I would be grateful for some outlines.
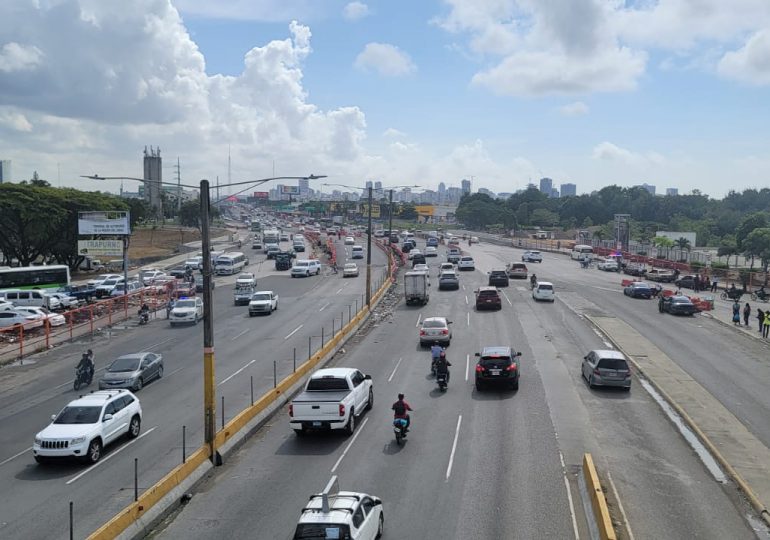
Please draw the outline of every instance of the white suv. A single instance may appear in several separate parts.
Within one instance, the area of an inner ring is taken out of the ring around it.
[[[311,496],[309,501],[305,503],[293,539],[326,538],[342,538],[354,540],[374,540],[382,537],[384,530],[384,517],[382,501],[377,497],[363,493],[344,491],[333,493],[324,493]]]
[[[291,278],[301,276],[307,277],[311,275],[319,275],[321,268],[319,260],[297,260],[291,270]]]
[[[475,263],[472,257],[468,256],[462,256],[458,262],[457,265],[458,270],[475,270]]]
[[[125,434],[130,438],[139,437],[142,417],[142,411],[138,398],[127,389],[92,392],[71,402],[57,415],[53,415],[51,424],[36,435],[32,449],[34,458],[39,464],[49,458],[65,457],[77,457],[88,463],[97,463],[101,457],[103,448]]]
[[[197,322],[203,318],[203,303],[202,299],[198,297],[192,298],[185,298],[177,300],[169,315],[169,320],[171,327],[176,324],[189,323],[197,324]]]

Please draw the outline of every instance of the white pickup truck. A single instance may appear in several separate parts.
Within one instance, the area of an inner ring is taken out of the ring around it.
[[[328,368],[319,370],[312,374],[304,391],[291,402],[289,407],[290,425],[298,435],[303,435],[310,430],[331,430],[344,429],[349,436],[355,431],[356,418],[365,411],[372,408],[374,397],[371,377],[354,368]]]

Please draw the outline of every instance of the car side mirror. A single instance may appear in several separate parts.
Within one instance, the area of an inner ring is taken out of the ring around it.
[[[521,352],[517,352],[516,351],[515,356],[518,357],[522,356],[522,353]]]
[[[473,355],[476,357],[480,357],[481,356],[479,352],[477,352]]]
[[[51,419],[52,421],[56,419],[57,417],[57,415],[56,414],[52,414],[51,417]]]
[[[108,413],[104,415],[103,420],[103,421],[107,421],[112,419],[113,417],[113,415],[109,413]]]
[[[364,376],[364,379],[367,380],[372,380],[372,379],[371,375],[368,374]]]

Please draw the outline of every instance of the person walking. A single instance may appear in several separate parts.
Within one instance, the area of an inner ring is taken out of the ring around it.
[[[733,305],[732,308],[732,322],[736,325],[740,325],[741,306],[740,305],[738,301],[736,300]]]
[[[756,317],[758,321],[758,330],[761,334],[765,315],[762,309],[761,308],[757,308],[757,312]]]
[[[750,305],[747,301],[743,309],[743,314],[744,324],[747,328],[749,325],[749,320],[751,313],[751,309]]]
[[[763,338],[767,338],[769,333],[770,333],[770,310],[766,310],[764,314],[763,327]]]
[[[718,277],[715,275],[713,275],[711,281],[711,292],[717,292],[718,288]]]

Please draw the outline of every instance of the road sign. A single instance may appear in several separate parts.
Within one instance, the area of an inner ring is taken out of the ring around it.
[[[123,252],[123,244],[122,240],[78,240],[78,255],[87,256],[92,258],[97,257],[107,257],[122,256]]]

